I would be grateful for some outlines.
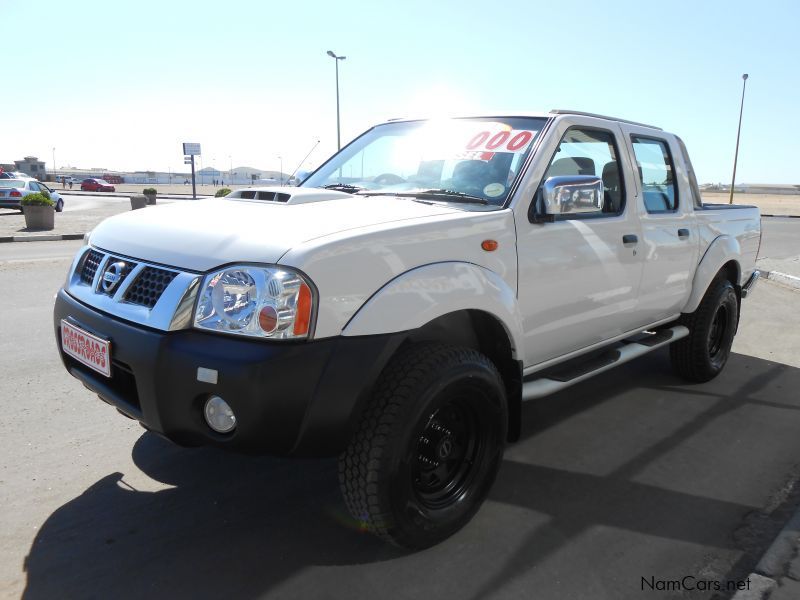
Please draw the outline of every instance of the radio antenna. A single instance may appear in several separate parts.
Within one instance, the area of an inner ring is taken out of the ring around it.
[[[313,146],[304,158],[300,162],[291,174],[288,180],[291,180],[302,165],[308,158],[320,142],[320,139],[317,139]]]

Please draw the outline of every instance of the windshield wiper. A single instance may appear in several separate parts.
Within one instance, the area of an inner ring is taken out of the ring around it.
[[[339,191],[355,193],[364,189],[366,189],[361,187],[349,184],[343,183],[335,183],[323,186],[322,185],[323,189],[327,189]]]
[[[386,196],[409,197],[421,199],[438,200],[448,201],[462,203],[488,205],[489,203],[486,199],[457,191],[444,189],[427,189],[429,190],[409,191],[374,191],[370,190],[359,192],[359,195],[364,195],[371,196],[375,195]]]

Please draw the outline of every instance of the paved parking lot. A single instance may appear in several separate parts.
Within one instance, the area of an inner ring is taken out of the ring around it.
[[[353,525],[339,497],[334,461],[287,460],[240,456],[208,449],[181,449],[147,432],[106,405],[64,372],[55,349],[51,321],[52,299],[80,242],[0,244],[1,321],[0,434],[0,595],[11,598],[137,598],[147,596],[189,598],[516,598],[575,599],[664,598],[672,595],[647,589],[643,579],[656,582],[690,575],[700,580],[727,582],[744,579],[798,502],[795,484],[800,477],[800,341],[799,292],[767,281],[760,284],[745,305],[732,359],[722,376],[707,384],[690,386],[671,374],[665,351],[650,355],[553,396],[525,405],[522,441],[510,447],[491,497],[470,525],[438,547],[412,554],[382,544]],[[765,226],[765,247],[787,255],[800,255],[800,222],[786,227]],[[708,599],[713,594],[699,589],[683,597]]]

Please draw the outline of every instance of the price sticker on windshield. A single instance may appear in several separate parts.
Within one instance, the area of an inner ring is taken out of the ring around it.
[[[465,150],[473,152],[491,152],[512,153],[516,154],[525,152],[535,136],[536,131],[524,130],[503,129],[499,131],[495,130],[486,130],[476,133],[467,143]]]

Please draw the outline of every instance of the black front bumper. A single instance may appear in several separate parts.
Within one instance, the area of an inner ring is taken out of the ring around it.
[[[165,332],[134,325],[89,308],[60,289],[54,307],[54,323],[58,347],[66,369],[105,401],[150,429],[181,445],[213,445],[246,452],[309,456],[335,455],[344,449],[354,425],[378,375],[404,338],[404,333],[353,338],[339,337],[306,342],[276,342],[242,339],[194,330]],[[81,364],[61,350],[60,323],[62,319],[111,342],[112,373],[109,379]],[[218,434],[209,428],[203,417],[203,404],[210,395],[220,396],[232,407],[237,419],[236,429],[231,434]],[[198,382],[198,367],[217,370],[217,384]]]

